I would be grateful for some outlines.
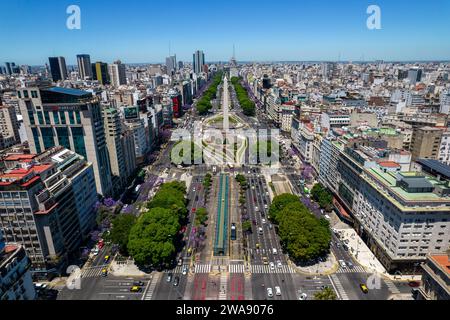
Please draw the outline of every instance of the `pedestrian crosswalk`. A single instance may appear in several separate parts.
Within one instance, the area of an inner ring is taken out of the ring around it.
[[[385,279],[384,281],[386,284],[390,292],[394,294],[399,294],[400,292],[396,285],[389,279]]]
[[[164,270],[164,273],[182,273],[183,266],[179,266],[175,267],[175,269],[168,270]]]
[[[245,271],[245,266],[242,264],[236,264],[234,265],[229,265],[229,273],[244,273]]]
[[[142,300],[151,300],[153,295],[153,293],[158,282],[160,275],[159,273],[155,273],[146,291],[142,298]]]
[[[345,268],[340,267],[337,272],[338,273],[366,273],[366,270],[361,266],[355,266],[352,268],[345,267]]]
[[[333,275],[331,275],[330,279],[332,282],[334,286],[335,290],[337,290],[341,300],[349,300],[349,298],[342,285],[342,284],[339,279],[334,273]]]
[[[270,268],[269,265],[252,265],[251,268],[251,272],[254,273],[282,273],[287,274],[292,273],[296,273],[295,269],[293,267],[286,265],[282,265],[281,268],[277,267],[276,267],[273,269]]]
[[[81,272],[81,277],[84,278],[92,278],[101,276],[102,272],[102,269],[107,267],[107,265],[101,265],[103,266],[99,266],[87,268],[83,268]]]
[[[219,300],[227,300],[227,287],[228,277],[226,273],[222,273],[220,279],[220,287],[219,296]]]
[[[283,265],[280,267],[276,267],[272,270],[269,265],[251,265],[250,273],[267,274],[271,273],[288,274],[293,274],[297,271],[292,267],[288,265]],[[227,266],[222,266],[222,272],[224,267],[227,272],[234,274],[246,273],[246,268],[244,264],[231,264]],[[199,274],[211,273],[213,271],[212,264],[196,264],[194,268],[194,273]],[[183,266],[177,266],[175,269],[163,271],[166,273],[182,273]]]
[[[211,265],[209,264],[198,264],[200,265],[195,265],[194,272],[197,273],[210,273],[211,271]]]

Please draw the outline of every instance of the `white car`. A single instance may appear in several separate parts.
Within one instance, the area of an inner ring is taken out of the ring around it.
[[[346,265],[345,261],[341,260],[339,260],[339,263],[342,268],[346,268],[347,265]]]
[[[273,296],[273,292],[272,288],[267,288],[267,296],[270,298],[274,297]]]
[[[277,268],[282,268],[282,264],[280,260],[278,260],[277,263]]]
[[[188,271],[188,267],[186,264],[183,268],[182,273],[184,275],[186,275]]]
[[[270,270],[275,270],[275,264],[272,262],[270,262],[269,266],[270,264]]]
[[[262,220],[262,224],[266,224],[266,220],[263,218]]]
[[[278,249],[274,248],[272,250],[273,255],[277,255],[277,250]]]
[[[279,286],[275,286],[275,293],[277,296],[281,296],[281,288]]]

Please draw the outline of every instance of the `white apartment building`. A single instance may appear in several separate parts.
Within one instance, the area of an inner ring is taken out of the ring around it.
[[[0,301],[11,300],[33,300],[36,298],[36,294],[30,271],[30,261],[23,246],[15,243],[6,243],[4,242],[1,229],[0,230]]]

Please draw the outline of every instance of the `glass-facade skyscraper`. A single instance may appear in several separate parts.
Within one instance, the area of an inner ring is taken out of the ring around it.
[[[29,139],[31,153],[39,153],[55,146],[60,145],[81,155],[93,164],[95,180],[98,193],[104,196],[111,195],[111,171],[109,157],[106,144],[101,108],[98,98],[92,96],[90,92],[72,89],[56,87],[49,88],[22,88],[18,90],[19,104]]]

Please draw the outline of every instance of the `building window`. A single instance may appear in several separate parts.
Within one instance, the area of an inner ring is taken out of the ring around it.
[[[23,91],[24,97],[25,98],[29,98],[29,95],[27,90],[25,90]]]
[[[31,90],[31,94],[32,98],[38,98],[38,96],[37,91],[33,90],[32,92]]]
[[[21,99],[22,98],[21,93],[21,91],[17,91],[18,98]]]
[[[59,111],[60,118],[61,120],[61,124],[65,125],[66,124],[66,120],[65,113],[64,111]]]
[[[38,121],[40,125],[44,125],[44,119],[42,111],[38,111],[37,113],[38,117]]]
[[[57,112],[53,112],[53,116],[54,122],[56,125],[59,125],[59,116]]]
[[[35,121],[34,114],[32,111],[28,111],[29,120],[31,125],[35,125]]]
[[[67,127],[57,127],[56,129],[58,140],[59,145],[63,146],[68,149],[71,149],[70,146],[69,134],[68,129]]]
[[[48,111],[44,111],[44,114],[45,122],[48,126],[49,125],[51,124],[49,112]]]
[[[37,128],[32,128],[33,137],[36,149],[36,151],[38,154],[41,153],[41,148],[39,140],[39,132]]]
[[[81,124],[81,118],[80,111],[75,111],[76,118],[76,122],[77,124]]]
[[[44,148],[45,150],[51,148],[55,146],[54,136],[53,129],[51,128],[41,128],[42,139],[43,139],[44,144]]]
[[[68,112],[69,116],[69,122],[71,125],[75,124],[74,113],[73,111],[70,111]]]
[[[83,129],[78,127],[73,127],[71,128],[73,139],[75,152],[80,155],[81,155],[87,159],[85,144],[84,139]]]

